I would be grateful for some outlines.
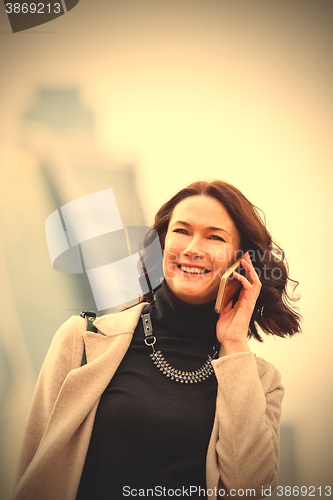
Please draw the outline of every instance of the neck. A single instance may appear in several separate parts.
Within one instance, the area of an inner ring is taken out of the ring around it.
[[[219,316],[214,310],[215,301],[204,304],[190,304],[182,301],[174,295],[164,281],[161,287],[156,293],[155,300],[152,304],[151,308],[151,312],[153,323],[159,325],[170,332],[183,337],[202,338],[216,338],[216,324]]]

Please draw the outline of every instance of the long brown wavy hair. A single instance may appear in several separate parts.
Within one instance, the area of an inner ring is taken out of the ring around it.
[[[253,337],[262,342],[258,329],[259,326],[266,334],[276,335],[280,337],[291,336],[300,331],[301,316],[297,313],[292,303],[299,299],[288,292],[287,287],[289,282],[293,283],[293,293],[299,282],[288,277],[289,272],[284,252],[280,246],[275,243],[266,227],[264,218],[260,216],[259,211],[237,188],[223,181],[215,180],[210,182],[204,181],[198,181],[181,190],[162,206],[157,212],[151,233],[147,236],[144,247],[148,248],[157,233],[163,250],[170,219],[176,205],[186,198],[199,195],[212,197],[219,201],[227,210],[237,228],[241,238],[241,251],[248,251],[254,266],[262,284],[261,290],[253,312],[249,327],[249,337]],[[142,270],[142,280],[149,279],[147,275],[151,276],[154,269],[157,276],[162,269],[161,254],[160,252],[147,253],[144,258],[145,265]],[[153,290],[159,288],[161,282],[151,283],[150,292],[143,295],[141,301],[149,302],[153,300]]]

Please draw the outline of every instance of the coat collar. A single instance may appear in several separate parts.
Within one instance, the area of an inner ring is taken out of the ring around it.
[[[134,306],[131,308],[121,312],[113,314],[109,314],[99,317],[94,321],[94,325],[98,330],[102,334],[109,337],[125,333],[129,333],[133,334],[139,319],[143,307],[148,304],[144,302]]]

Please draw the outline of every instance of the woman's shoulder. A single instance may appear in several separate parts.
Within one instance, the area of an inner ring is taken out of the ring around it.
[[[110,328],[118,329],[119,326],[122,329],[130,328],[133,322],[135,322],[140,316],[141,310],[147,304],[143,302],[130,308],[114,313],[97,316],[93,322],[97,329],[103,334],[105,330],[110,330]],[[86,321],[84,317],[80,315],[73,315],[59,327],[53,338],[53,343],[60,343],[72,342],[75,337],[82,337],[82,335],[86,330]]]
[[[270,362],[263,358],[255,356],[258,372],[259,377],[261,380],[262,384],[266,386],[267,388],[272,387],[276,387],[280,386],[282,389],[281,378],[281,374],[279,370]]]
[[[264,358],[260,357],[255,354],[255,359],[257,363],[259,374],[261,376],[267,373],[268,374],[280,374],[279,370],[270,362]]]
[[[85,319],[79,316],[71,316],[67,321],[60,326],[53,337],[52,341],[43,364],[43,367],[48,366],[52,366],[58,364],[65,365],[71,368],[77,351],[83,350],[83,342],[82,338],[83,334],[86,329],[85,324]]]
[[[123,333],[128,333],[133,332],[138,321],[139,320],[142,308],[147,304],[145,303],[141,303],[123,311],[99,316],[93,321],[94,325],[97,329],[98,333],[108,336]],[[54,353],[65,350],[67,352],[76,350],[77,346],[81,346],[84,333],[87,331],[85,318],[78,315],[73,315],[59,327],[54,336],[51,343],[50,350]]]
[[[122,311],[112,314],[107,314],[96,318],[94,322],[94,326],[98,329],[98,332],[108,336],[111,336],[123,333],[133,333],[136,326],[138,322],[143,308],[148,303],[144,302],[135,305]]]
[[[52,342],[53,345],[57,344],[68,343],[70,344],[76,338],[74,337],[82,336],[82,334],[85,330],[85,325],[86,323],[84,318],[78,315],[73,315],[59,327],[54,336]]]

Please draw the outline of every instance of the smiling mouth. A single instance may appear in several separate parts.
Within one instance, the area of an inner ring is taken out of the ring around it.
[[[194,275],[206,274],[210,272],[210,270],[206,268],[202,268],[192,267],[181,265],[177,265],[178,269],[187,274],[196,274]]]

